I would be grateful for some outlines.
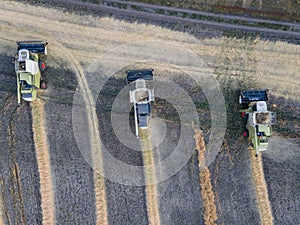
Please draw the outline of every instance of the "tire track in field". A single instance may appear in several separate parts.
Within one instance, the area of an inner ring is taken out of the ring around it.
[[[1,189],[0,196],[0,224],[7,224],[11,225],[12,224],[10,219],[9,214],[6,203],[5,204],[4,198],[5,194],[4,185],[4,181],[1,173],[0,175],[0,185]]]
[[[271,205],[269,200],[268,191],[264,175],[262,159],[261,154],[258,154],[258,157],[255,157],[255,151],[251,148],[249,152],[251,165],[252,176],[255,188],[257,198],[258,208],[260,216],[261,224],[264,225],[273,225],[274,223],[274,219],[272,213]]]
[[[33,137],[35,146],[37,162],[39,170],[38,172],[39,176],[40,183],[41,203],[43,224],[55,224],[55,207],[53,189],[52,181],[51,176],[51,170],[49,152],[47,144],[47,139],[45,130],[45,126],[43,118],[44,116],[43,106],[40,101],[36,101],[31,104],[32,108],[32,123]],[[18,178],[18,186],[21,187],[21,185],[19,173],[19,169],[17,164],[15,164],[15,170],[14,168],[15,173]],[[14,41],[1,38],[0,39],[10,43]],[[25,223],[25,214],[24,217],[24,225]]]
[[[158,195],[156,181],[155,168],[155,164],[152,146],[151,141],[149,129],[144,130],[140,129],[141,144],[143,153],[143,160],[145,177],[146,185],[147,207],[148,213],[148,220],[150,225],[160,225],[160,218],[158,206]]]
[[[15,225],[26,224],[40,224],[39,222],[41,217],[36,217],[39,213],[41,208],[37,206],[39,204],[38,197],[39,196],[37,188],[39,187],[39,181],[33,173],[26,173],[29,171],[23,168],[25,164],[32,168],[31,160],[26,157],[31,156],[28,150],[32,149],[34,152],[33,142],[29,141],[25,141],[31,138],[31,123],[27,123],[26,116],[30,114],[30,110],[27,104],[17,108],[16,99],[13,95],[5,99],[1,109],[1,131],[5,136],[5,140],[3,140],[1,160],[1,178],[0,182],[3,205],[3,223],[0,224],[11,224]],[[21,122],[20,117],[25,119],[24,124]],[[24,131],[25,127],[29,131],[27,135]],[[30,181],[32,177],[34,182]],[[33,194],[37,192],[37,196]]]
[[[5,190],[3,176],[1,172],[0,177],[0,185],[1,189],[0,198],[0,223],[3,224],[12,224],[9,213],[9,211],[5,202]],[[2,120],[7,110],[11,104],[12,96],[7,96],[4,100],[2,105],[0,107],[0,112],[1,114],[0,119]],[[5,127],[1,120],[0,122],[0,128]],[[5,131],[1,129],[1,132],[6,133],[8,133],[8,131]]]
[[[258,60],[255,51],[257,48],[256,44],[260,41],[260,37],[258,34],[254,40],[244,41],[235,41],[235,45],[230,44],[230,39],[225,39],[224,45],[220,54],[221,62],[221,67],[227,68],[228,74],[224,74],[220,73],[221,79],[227,79],[225,86],[228,87],[233,87],[250,86],[247,84],[251,83],[252,87],[255,86],[259,86],[259,83],[251,77],[251,73],[257,73],[257,64]],[[267,224],[269,225],[273,224],[273,218],[271,210],[270,203],[268,199],[268,193],[266,183],[264,179],[264,175],[261,158],[255,158],[251,151],[250,156],[251,154],[250,160],[252,175],[253,179],[258,202],[259,213],[262,224]],[[232,99],[232,93],[228,92],[228,99]],[[233,120],[230,124],[235,124],[237,120]],[[241,62],[237,65],[236,63],[237,61]],[[246,76],[247,83],[244,81]],[[235,117],[233,113],[232,118]]]
[[[13,200],[13,207],[15,218],[16,225],[17,224],[26,224],[25,214],[24,203],[22,193],[22,187],[20,179],[20,171],[18,165],[16,161],[16,133],[14,127],[14,118],[20,109],[21,108],[15,107],[12,112],[10,118],[8,127],[7,131],[7,135],[10,161],[11,165],[9,174],[10,178],[10,189],[9,187],[10,194]],[[11,104],[10,102],[8,105]]]
[[[55,207],[53,189],[52,181],[51,176],[51,172],[49,152],[47,145],[47,140],[46,133],[44,128],[45,126],[43,118],[43,106],[41,102],[37,101],[31,104],[32,108],[32,126],[34,143],[36,152],[37,164],[39,169],[38,174],[39,174],[40,186],[41,199],[42,215],[43,224],[54,224],[55,218]],[[19,197],[24,206],[21,191],[21,187],[20,172],[17,163],[15,163],[13,171],[16,178],[18,190],[20,190]],[[14,101],[13,97],[8,97],[1,109],[5,109],[9,102]],[[10,123],[8,131],[10,133],[6,136],[11,137],[9,136],[14,137],[14,134],[12,134],[12,127]],[[25,213],[23,208],[22,212],[22,224],[26,224],[25,219]],[[6,39],[1,38],[4,42],[14,43],[13,41]],[[8,214],[7,215],[8,223],[11,224]],[[12,145],[13,142],[10,138],[9,145]],[[16,108],[16,112],[17,110],[20,108]]]
[[[1,191],[0,196],[0,223],[3,224],[12,224],[9,215],[9,213],[4,200],[5,193],[4,186],[4,181],[1,172],[0,177],[1,175],[0,180]],[[3,116],[2,114],[4,114],[12,99],[12,96],[7,96],[7,98],[5,98],[4,102],[1,106],[0,108],[1,110],[1,118],[0,116],[1,120]],[[1,124],[0,122],[0,126],[3,126],[2,122]],[[1,131],[2,133],[2,130]]]
[[[205,153],[206,149],[203,134],[201,130],[195,130],[195,134],[194,136],[196,143],[196,149],[198,152],[199,171],[199,179],[201,190],[201,195],[203,200],[204,216],[204,220],[206,225],[216,225],[216,221],[218,218],[215,202],[215,196],[212,187],[211,178],[209,169],[206,164],[205,157]]]
[[[31,103],[32,111],[32,121],[33,137],[35,146],[37,162],[38,166],[38,171],[40,183],[41,202],[42,212],[43,224],[55,224],[55,208],[54,191],[53,187],[50,157],[46,132],[45,127],[43,103],[39,99]]]
[[[51,46],[59,56],[61,54],[67,57],[76,75],[80,89],[84,93],[82,96],[86,104],[86,113],[89,123],[89,131],[91,138],[91,144],[93,150],[92,155],[93,159],[96,160],[95,165],[97,162],[98,169],[103,170],[101,161],[102,159],[101,153],[99,154],[101,147],[99,138],[100,138],[98,126],[98,122],[96,113],[95,109],[95,105],[92,96],[88,93],[90,93],[88,83],[85,78],[83,70],[77,59],[58,41],[50,35],[45,35],[48,42],[53,44]],[[95,199],[97,224],[103,225],[107,224],[107,209],[106,198],[105,185],[103,177],[96,172],[94,172]],[[45,36],[41,36],[37,30],[36,37],[44,40]],[[1,38],[6,41],[10,42],[12,41]]]
[[[5,224],[5,218],[4,220],[5,214],[5,210],[6,212],[5,207],[3,201],[2,192],[0,192],[0,224]],[[0,182],[2,183],[0,185],[3,186],[2,179],[2,177]]]
[[[2,193],[0,193],[0,224],[4,224],[5,223],[4,220],[4,206],[2,197]],[[2,183],[1,186],[3,186]],[[0,182],[2,182],[1,180]]]
[[[59,47],[54,46],[56,50],[55,52],[58,54],[62,53],[64,55],[69,59],[72,67],[76,75],[80,89],[83,92],[82,97],[86,105],[85,109],[87,113],[86,113],[89,124],[89,131],[92,150],[93,164],[97,166],[97,170],[102,170],[99,174],[95,169],[94,172],[94,179],[95,195],[96,217],[96,224],[106,225],[108,222],[106,196],[106,194],[104,178],[100,175],[104,173],[103,168],[101,150],[100,137],[98,125],[98,121],[95,108],[95,104],[90,91],[88,83],[84,75],[84,72],[80,64],[70,52],[56,40],[52,40],[52,43],[58,43]],[[51,39],[47,38],[50,42]]]

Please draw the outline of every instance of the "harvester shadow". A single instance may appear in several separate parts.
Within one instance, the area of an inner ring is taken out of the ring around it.
[[[0,54],[0,75],[1,73],[0,80],[0,91],[6,92],[15,95],[13,96],[17,96],[16,89],[17,91],[16,84],[16,77],[14,67],[14,60],[13,56],[5,54]]]

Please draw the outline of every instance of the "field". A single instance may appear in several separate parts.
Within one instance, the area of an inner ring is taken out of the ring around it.
[[[154,0],[135,0],[139,2],[144,2],[154,4],[158,4],[170,6],[174,6],[180,8],[187,8],[196,9],[204,11],[209,11],[223,13],[246,15],[257,17],[273,19],[282,20],[295,21],[299,21],[299,16],[300,2],[291,0],[285,1],[281,0],[279,1],[245,0],[240,1],[236,0],[229,0],[231,1],[217,0],[210,1],[204,0],[192,0],[178,1],[172,0],[168,1]]]
[[[299,224],[300,186],[299,162],[300,126],[300,73],[299,38],[288,42],[279,37],[277,41],[263,34],[231,32],[201,25],[154,21],[150,18],[138,20],[127,17],[122,19],[82,8],[37,6],[11,1],[1,1],[0,6],[0,140],[0,224],[188,224],[269,224],[263,221],[264,204],[272,207],[265,211],[272,224]],[[198,128],[191,122],[182,123],[181,112],[185,111],[186,105],[173,106],[180,97],[174,88],[164,100],[162,91],[157,93],[149,129],[139,141],[134,137],[134,121],[124,78],[126,69],[145,68],[155,68],[155,78],[168,80],[181,87],[188,95],[195,106]],[[242,135],[243,123],[240,118],[238,100],[239,90],[249,88],[270,89],[269,108],[277,113],[278,124],[274,126],[275,136],[271,139],[268,151],[262,153],[255,163]],[[39,91],[39,102],[17,104],[13,58],[16,40],[43,39],[49,42],[47,65],[44,75],[48,83],[48,89]],[[222,120],[227,127],[219,149],[210,144],[214,115],[209,114],[213,104],[205,94],[209,87],[197,86],[186,72],[201,74],[200,80],[210,76],[216,80],[225,101],[226,115]],[[78,141],[77,131],[74,127],[74,97],[78,92],[84,93],[80,110],[82,131],[86,136]],[[205,62],[201,66],[183,57],[185,52],[191,52]],[[181,161],[185,163],[172,173],[177,162],[168,159],[176,149]],[[112,155],[115,160],[131,166],[129,170],[122,170],[110,160]],[[91,93],[98,91],[97,80],[106,81],[97,98],[91,97]],[[139,45],[146,49],[144,59],[132,60],[141,53],[135,49]],[[117,132],[112,115],[125,121]],[[257,188],[256,175],[263,180],[262,188]],[[159,165],[162,161],[167,162],[159,167],[151,167],[152,163]],[[189,62],[188,70],[180,65]],[[132,177],[133,168],[139,168]],[[83,154],[82,145],[88,150]],[[111,109],[120,109],[113,114]],[[116,64],[121,66],[115,72]],[[93,170],[91,165],[96,166],[97,170]]]

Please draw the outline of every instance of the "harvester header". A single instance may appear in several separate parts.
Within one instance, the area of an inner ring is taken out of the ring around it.
[[[129,83],[135,81],[139,79],[148,80],[153,80],[153,69],[143,69],[139,70],[132,70],[126,71],[127,74],[126,79],[126,83]]]
[[[247,104],[251,102],[258,101],[268,101],[268,90],[245,90],[243,91],[242,91],[240,96],[239,99],[239,103],[242,104]]]
[[[47,55],[47,47],[46,47],[48,43],[45,41],[40,41],[36,40],[38,41],[20,41],[16,42],[17,46],[17,52],[22,49],[26,49],[31,52],[34,53],[41,53]]]

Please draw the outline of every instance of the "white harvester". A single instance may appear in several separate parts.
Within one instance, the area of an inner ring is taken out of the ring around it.
[[[146,87],[146,80],[153,80],[153,71],[152,69],[150,70],[135,70],[127,71],[127,75],[126,80],[127,83],[135,81],[135,90],[131,91],[130,92],[130,103],[133,103],[134,107],[135,125],[136,136],[139,137],[139,131],[138,133],[139,128],[144,129],[148,127],[148,119],[151,114],[151,107],[150,102],[154,102],[154,90]]]

